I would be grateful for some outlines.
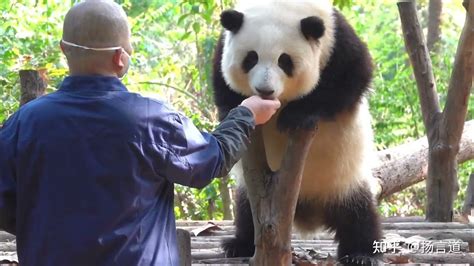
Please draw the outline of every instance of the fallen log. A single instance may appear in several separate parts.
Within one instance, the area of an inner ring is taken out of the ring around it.
[[[378,200],[385,198],[410,186],[426,179],[428,168],[428,142],[426,136],[421,139],[381,151],[377,153],[379,161],[373,169],[373,173],[374,177],[378,178],[380,187],[378,193]],[[474,120],[465,123],[464,130],[460,143],[460,148],[456,163],[461,164],[467,161],[474,159]]]

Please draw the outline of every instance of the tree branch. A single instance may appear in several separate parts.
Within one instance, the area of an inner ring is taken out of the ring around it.
[[[474,8],[470,8],[468,12],[467,12],[465,24],[461,35],[455,59],[454,66],[448,90],[447,100],[440,125],[440,130],[446,135],[447,145],[456,147],[458,144],[462,134],[468,108],[469,95],[472,87],[472,81],[474,73],[474,62],[473,58],[474,46],[474,15],[473,17]]]
[[[429,134],[430,130],[430,124],[434,117],[441,112],[436,88],[436,84],[432,70],[432,65],[428,50],[424,42],[423,33],[417,17],[415,1],[413,0],[400,0],[398,4],[402,25],[406,47],[408,53],[414,70],[414,74],[417,82],[424,124]]]

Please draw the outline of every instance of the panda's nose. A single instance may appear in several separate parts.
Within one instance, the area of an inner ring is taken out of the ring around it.
[[[265,97],[266,95],[266,97],[271,96],[274,92],[274,90],[270,88],[266,87],[258,87],[260,88],[256,88],[256,90],[260,95],[261,96]]]

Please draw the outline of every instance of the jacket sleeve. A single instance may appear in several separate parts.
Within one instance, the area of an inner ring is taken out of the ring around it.
[[[221,152],[223,158],[221,167],[217,176],[221,177],[227,175],[237,161],[242,157],[243,153],[247,148],[250,142],[250,135],[255,127],[255,122],[253,114],[247,107],[239,106],[229,112],[229,113],[212,134],[217,140],[219,144]]]
[[[14,157],[15,159],[15,146],[16,146],[18,122],[14,114],[5,124],[0,130],[0,229],[8,232],[14,234],[16,233],[16,179]]]
[[[235,163],[239,160],[249,143],[249,136],[254,127],[254,117],[250,110],[245,107],[237,107],[229,112],[228,116],[219,125],[214,132],[210,133],[200,132],[189,119],[183,116],[178,116],[177,122],[173,136],[166,146],[157,146],[160,161],[157,166],[159,174],[174,183],[197,188],[201,188],[209,184],[213,178],[226,175]]]

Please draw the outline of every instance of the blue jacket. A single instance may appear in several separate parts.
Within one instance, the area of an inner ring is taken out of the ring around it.
[[[117,78],[96,76],[82,77],[66,77],[57,92],[44,96],[25,105],[6,122],[0,132],[0,228],[16,235],[19,260],[21,266],[36,265],[178,265],[175,220],[173,210],[174,183],[199,188],[205,187],[214,177],[224,175],[240,156],[248,143],[248,137],[254,126],[253,116],[247,108],[241,107],[234,109],[213,134],[199,132],[191,121],[163,103],[129,92]]]

